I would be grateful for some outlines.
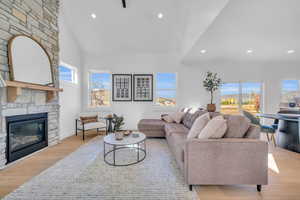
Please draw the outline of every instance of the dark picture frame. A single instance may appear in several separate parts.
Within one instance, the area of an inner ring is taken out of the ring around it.
[[[153,74],[134,74],[133,77],[133,101],[143,101],[152,102],[153,100]]]
[[[129,102],[127,101],[132,101],[132,74],[112,74],[112,101],[120,101],[120,102],[124,101]],[[127,79],[129,80],[126,80]]]

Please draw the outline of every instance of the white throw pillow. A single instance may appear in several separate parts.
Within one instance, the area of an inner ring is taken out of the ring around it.
[[[169,115],[176,123],[181,123],[182,119],[185,114],[186,113],[182,112],[178,111],[180,112],[176,112]]]
[[[173,118],[168,115],[164,115],[162,118],[163,120],[169,123],[173,123],[174,122]]]
[[[209,113],[205,113],[207,114],[204,114],[198,117],[193,124],[187,136],[187,139],[197,138],[200,133],[210,120],[210,116]]]
[[[227,129],[227,125],[226,120],[224,120],[223,116],[217,116],[208,122],[207,124],[202,130],[198,136],[199,139],[213,139],[222,138],[225,134]]]

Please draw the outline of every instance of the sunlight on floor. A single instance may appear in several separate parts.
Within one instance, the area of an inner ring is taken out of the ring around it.
[[[268,168],[277,173],[278,175],[279,173],[279,169],[274,158],[273,154],[269,153],[268,156]]]

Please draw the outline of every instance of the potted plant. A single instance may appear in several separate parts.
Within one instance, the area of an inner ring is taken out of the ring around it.
[[[113,130],[115,134],[116,139],[118,140],[122,140],[123,138],[123,132],[121,131],[122,127],[125,123],[124,122],[124,117],[122,116],[118,116],[115,114],[113,114],[112,118],[112,122],[114,126],[113,125]]]
[[[210,112],[215,112],[216,110],[216,105],[213,103],[214,99],[214,92],[218,90],[222,83],[222,80],[219,78],[218,77],[217,73],[213,73],[209,71],[206,74],[205,80],[203,81],[203,85],[206,90],[210,93],[210,104],[207,104],[207,110]]]

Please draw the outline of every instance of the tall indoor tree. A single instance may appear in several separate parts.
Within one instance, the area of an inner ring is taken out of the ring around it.
[[[207,110],[210,112],[215,112],[216,110],[216,106],[213,102],[214,100],[214,92],[218,90],[222,83],[222,82],[221,78],[219,78],[217,73],[213,73],[209,71],[208,71],[204,80],[203,83],[204,88],[210,93],[210,104],[207,105]]]

